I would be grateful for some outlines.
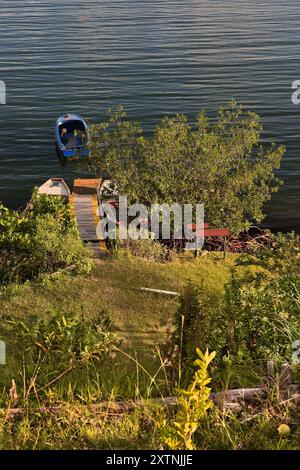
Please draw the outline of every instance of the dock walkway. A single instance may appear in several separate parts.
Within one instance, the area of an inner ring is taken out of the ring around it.
[[[98,188],[101,182],[101,179],[74,179],[73,191],[70,200],[71,205],[73,209],[78,228],[81,238],[85,243],[89,243],[97,255],[107,255],[107,247],[103,236],[97,227],[100,221],[98,213]]]

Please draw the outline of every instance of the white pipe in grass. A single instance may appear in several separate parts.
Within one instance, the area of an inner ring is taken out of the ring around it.
[[[157,293],[159,294],[175,296],[179,296],[180,294],[181,293],[171,291],[167,291],[163,290],[149,288],[145,287],[141,287],[140,290],[147,292]]]

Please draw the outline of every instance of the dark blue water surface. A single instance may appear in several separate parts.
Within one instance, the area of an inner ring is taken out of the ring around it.
[[[267,223],[275,227],[300,228],[300,107],[291,103],[291,83],[300,77],[300,2],[293,0],[184,0],[44,0],[36,1],[0,0],[0,80],[5,80],[7,87],[7,104],[0,107],[0,200],[13,207],[18,207],[29,197],[32,187],[41,183],[50,176],[61,176],[71,181],[77,170],[70,165],[64,168],[59,165],[54,149],[53,127],[57,116],[68,111],[82,114],[91,122],[100,121],[104,116],[106,108],[121,104],[125,105],[130,118],[141,121],[146,129],[150,131],[164,114],[179,112],[188,114],[192,118],[201,109],[207,109],[211,115],[218,106],[233,98],[262,115],[265,128],[264,139],[286,144],[287,150],[280,173],[286,183],[267,208]]]

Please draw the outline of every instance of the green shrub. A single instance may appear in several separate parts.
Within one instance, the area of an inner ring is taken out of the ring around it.
[[[38,275],[42,273],[50,273],[59,269],[74,265],[77,272],[84,273],[89,272],[91,268],[91,263],[87,251],[79,237],[77,230],[74,226],[67,227],[61,226],[53,215],[47,214],[46,215],[37,217],[35,222],[36,228],[35,234],[32,238],[32,247],[31,260],[32,264],[36,270]]]
[[[286,279],[272,279],[265,273],[249,274],[241,278],[235,275],[226,287],[226,291],[222,309],[223,322],[227,325],[224,332],[226,339],[226,347],[229,353],[233,355],[241,354],[250,357],[255,360],[277,359],[282,360],[291,360],[292,352],[292,342],[300,337],[300,285]]]
[[[30,242],[30,234],[32,231],[32,225],[30,219],[27,214],[20,214],[16,211],[13,211],[0,204],[0,253],[4,251],[4,252],[8,253],[14,251],[14,250],[21,251],[28,249]]]
[[[163,421],[162,424],[163,431],[162,435],[163,439],[163,443],[173,450],[196,450],[194,439],[194,435],[204,418],[206,418],[208,410],[212,407],[212,402],[210,398],[210,394],[211,390],[208,386],[211,380],[208,374],[208,368],[215,356],[215,351],[209,354],[207,350],[204,354],[197,348],[198,359],[193,362],[197,368],[193,380],[187,389],[178,390],[178,410],[175,418],[171,422]]]
[[[90,380],[90,375],[94,369],[94,365],[110,352],[112,347],[118,344],[116,336],[110,332],[111,324],[106,311],[101,311],[90,319],[85,319],[81,316],[77,316],[72,313],[63,313],[59,309],[47,314],[47,317],[27,316],[21,319],[16,319],[12,317],[6,317],[2,319],[0,333],[6,340],[8,351],[8,360],[14,363],[15,379],[17,384],[23,391],[23,397],[27,399],[32,395],[36,397],[51,387],[52,391],[65,377],[77,370],[81,370],[80,377],[81,385],[86,380]],[[2,386],[8,385],[2,382]]]
[[[227,325],[227,349],[232,354],[242,353],[256,360],[267,359],[291,360],[292,353],[291,349],[292,341],[300,338],[300,248],[299,237],[292,233],[287,235],[280,234],[274,238],[273,247],[261,250],[254,259],[246,256],[239,262],[259,266],[259,271],[249,272],[240,278],[235,272],[226,288],[222,309],[223,320]]]
[[[208,294],[204,280],[197,284],[189,282],[180,297],[179,304],[175,318],[175,328],[172,340],[175,348],[180,353],[174,356],[175,362],[174,366],[182,368],[184,381],[189,380],[193,371],[193,360],[194,352],[198,344],[201,350],[211,349],[215,348],[220,353],[224,347],[225,342],[220,325],[220,321],[217,321],[216,316],[218,315],[219,299]]]
[[[122,240],[117,243],[114,248],[113,253],[114,258],[125,258],[131,255],[133,256],[140,257],[153,261],[162,263],[167,262],[172,260],[174,256],[174,252],[166,246],[158,241],[144,239],[134,240],[128,239],[130,240]]]
[[[173,342],[180,352],[177,356],[177,365],[183,367],[185,379],[190,377],[191,356],[196,345],[218,351],[215,364],[229,376],[231,384],[240,385],[239,379],[243,376],[245,380],[244,385],[249,384],[248,380],[256,376],[255,372],[265,374],[266,361],[272,359],[278,362],[291,361],[292,355],[292,341],[300,339],[300,267],[299,238],[293,234],[284,237],[280,235],[274,239],[273,247],[260,251],[255,258],[246,256],[242,259],[242,263],[252,265],[242,276],[234,269],[230,282],[225,287],[225,294],[219,299],[207,295],[204,281],[200,284],[189,284],[180,299],[180,304],[177,314]],[[255,271],[253,265],[259,266]],[[218,377],[217,370],[213,376]]]
[[[90,257],[81,240],[74,220],[71,214],[68,202],[63,197],[53,197],[46,195],[40,195],[34,190],[30,209],[25,213],[19,213],[8,209],[0,204],[0,284],[5,285],[13,283],[21,283],[36,278],[45,273],[52,273],[58,270],[72,267],[73,271],[84,273],[89,272],[92,265]]]
[[[38,194],[36,187],[33,191],[31,202],[31,208],[30,212],[31,218],[34,218],[50,214],[55,218],[59,225],[66,228],[73,224],[74,225],[74,221],[70,213],[68,201],[64,197],[60,196],[55,196],[55,197],[45,194]]]

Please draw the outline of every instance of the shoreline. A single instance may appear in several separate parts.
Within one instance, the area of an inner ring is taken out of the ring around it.
[[[278,225],[275,221],[273,225],[272,223],[266,224],[264,223],[254,226],[262,230],[270,230],[271,232],[276,234],[280,232],[285,234],[287,233],[294,232],[298,234],[300,234],[300,221],[298,226],[291,226],[291,227],[284,225]],[[20,205],[14,204],[10,204],[3,202],[0,198],[0,204],[2,203],[4,206],[11,210],[20,211],[22,211],[26,206],[29,200],[27,199],[21,204]],[[267,220],[268,216],[266,216]]]

